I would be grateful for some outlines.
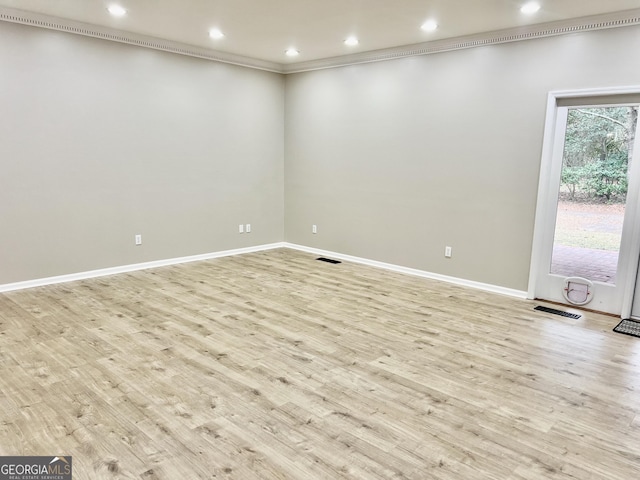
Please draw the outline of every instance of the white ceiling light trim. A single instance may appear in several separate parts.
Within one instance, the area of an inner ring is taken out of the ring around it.
[[[407,56],[422,55],[467,48],[547,37],[586,31],[640,25],[640,8],[624,11],[515,28],[456,38],[433,41],[387,49],[357,53],[325,59],[287,64],[272,62],[185,44],[157,38],[50,16],[0,6],[0,21],[22,24],[103,39],[148,48],[252,68],[286,74],[356,64],[388,60]]]
[[[348,46],[355,46],[359,44],[359,40],[354,36],[349,36],[344,40],[344,44]]]
[[[531,2],[525,3],[520,9],[522,13],[529,15],[533,14],[539,11],[541,7],[541,6],[538,2],[532,1]]]
[[[125,16],[127,14],[127,10],[123,7],[121,5],[115,4],[111,4],[107,9],[108,11],[112,16],[119,17]]]
[[[438,29],[438,25],[437,21],[433,19],[429,19],[422,24],[420,28],[424,31],[428,32],[432,32]]]
[[[216,28],[213,28],[209,30],[209,34],[210,38],[217,40],[217,39],[221,39],[225,37],[225,35],[220,29]]]

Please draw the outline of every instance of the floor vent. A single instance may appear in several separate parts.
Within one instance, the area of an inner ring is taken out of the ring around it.
[[[335,264],[339,264],[343,262],[340,261],[323,257],[320,257],[316,259],[327,263]]]
[[[579,314],[575,314],[555,309],[542,306],[537,306],[533,309],[536,310],[541,311],[558,315],[569,318],[577,319],[581,317],[581,315]]]

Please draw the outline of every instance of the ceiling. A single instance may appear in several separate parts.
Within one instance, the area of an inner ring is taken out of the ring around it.
[[[640,8],[640,0],[537,0],[542,9],[531,15],[524,15],[519,8],[529,0],[0,0],[0,6],[162,39],[229,54],[285,65],[343,56],[476,34]],[[117,18],[107,13],[107,7],[115,2],[128,10],[125,16]],[[434,32],[423,31],[420,27],[427,19],[435,19],[440,27]],[[207,34],[211,28],[219,28],[226,36],[216,41]],[[359,45],[346,46],[343,40],[352,35],[357,36]],[[300,51],[298,56],[290,58],[284,54],[289,47]]]

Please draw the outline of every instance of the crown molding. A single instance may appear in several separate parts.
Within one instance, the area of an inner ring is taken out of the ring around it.
[[[583,17],[541,24],[531,25],[427,42],[342,56],[297,63],[283,66],[283,73],[287,74],[359,64],[391,60],[404,57],[432,54],[456,50],[556,36],[580,32],[622,27],[640,24],[640,8],[605,14]]]
[[[228,53],[159,38],[76,21],[22,10],[0,7],[0,21],[15,23],[54,30],[147,48],[224,63],[279,73],[283,73],[282,64]]]
[[[390,60],[411,56],[425,55],[456,50],[556,36],[574,33],[636,25],[640,25],[640,8],[636,9],[500,30],[465,36],[439,40],[322,59],[283,64],[233,54],[139,34],[7,7],[0,7],[0,21],[15,23],[55,30],[189,56],[256,69],[286,74]]]

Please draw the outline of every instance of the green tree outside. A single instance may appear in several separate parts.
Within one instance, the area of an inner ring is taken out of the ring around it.
[[[638,116],[638,107],[603,107],[601,108],[575,108],[569,110],[566,130],[561,183],[569,200],[575,200],[593,202],[625,202],[628,185],[628,172],[633,154],[633,147]]]

